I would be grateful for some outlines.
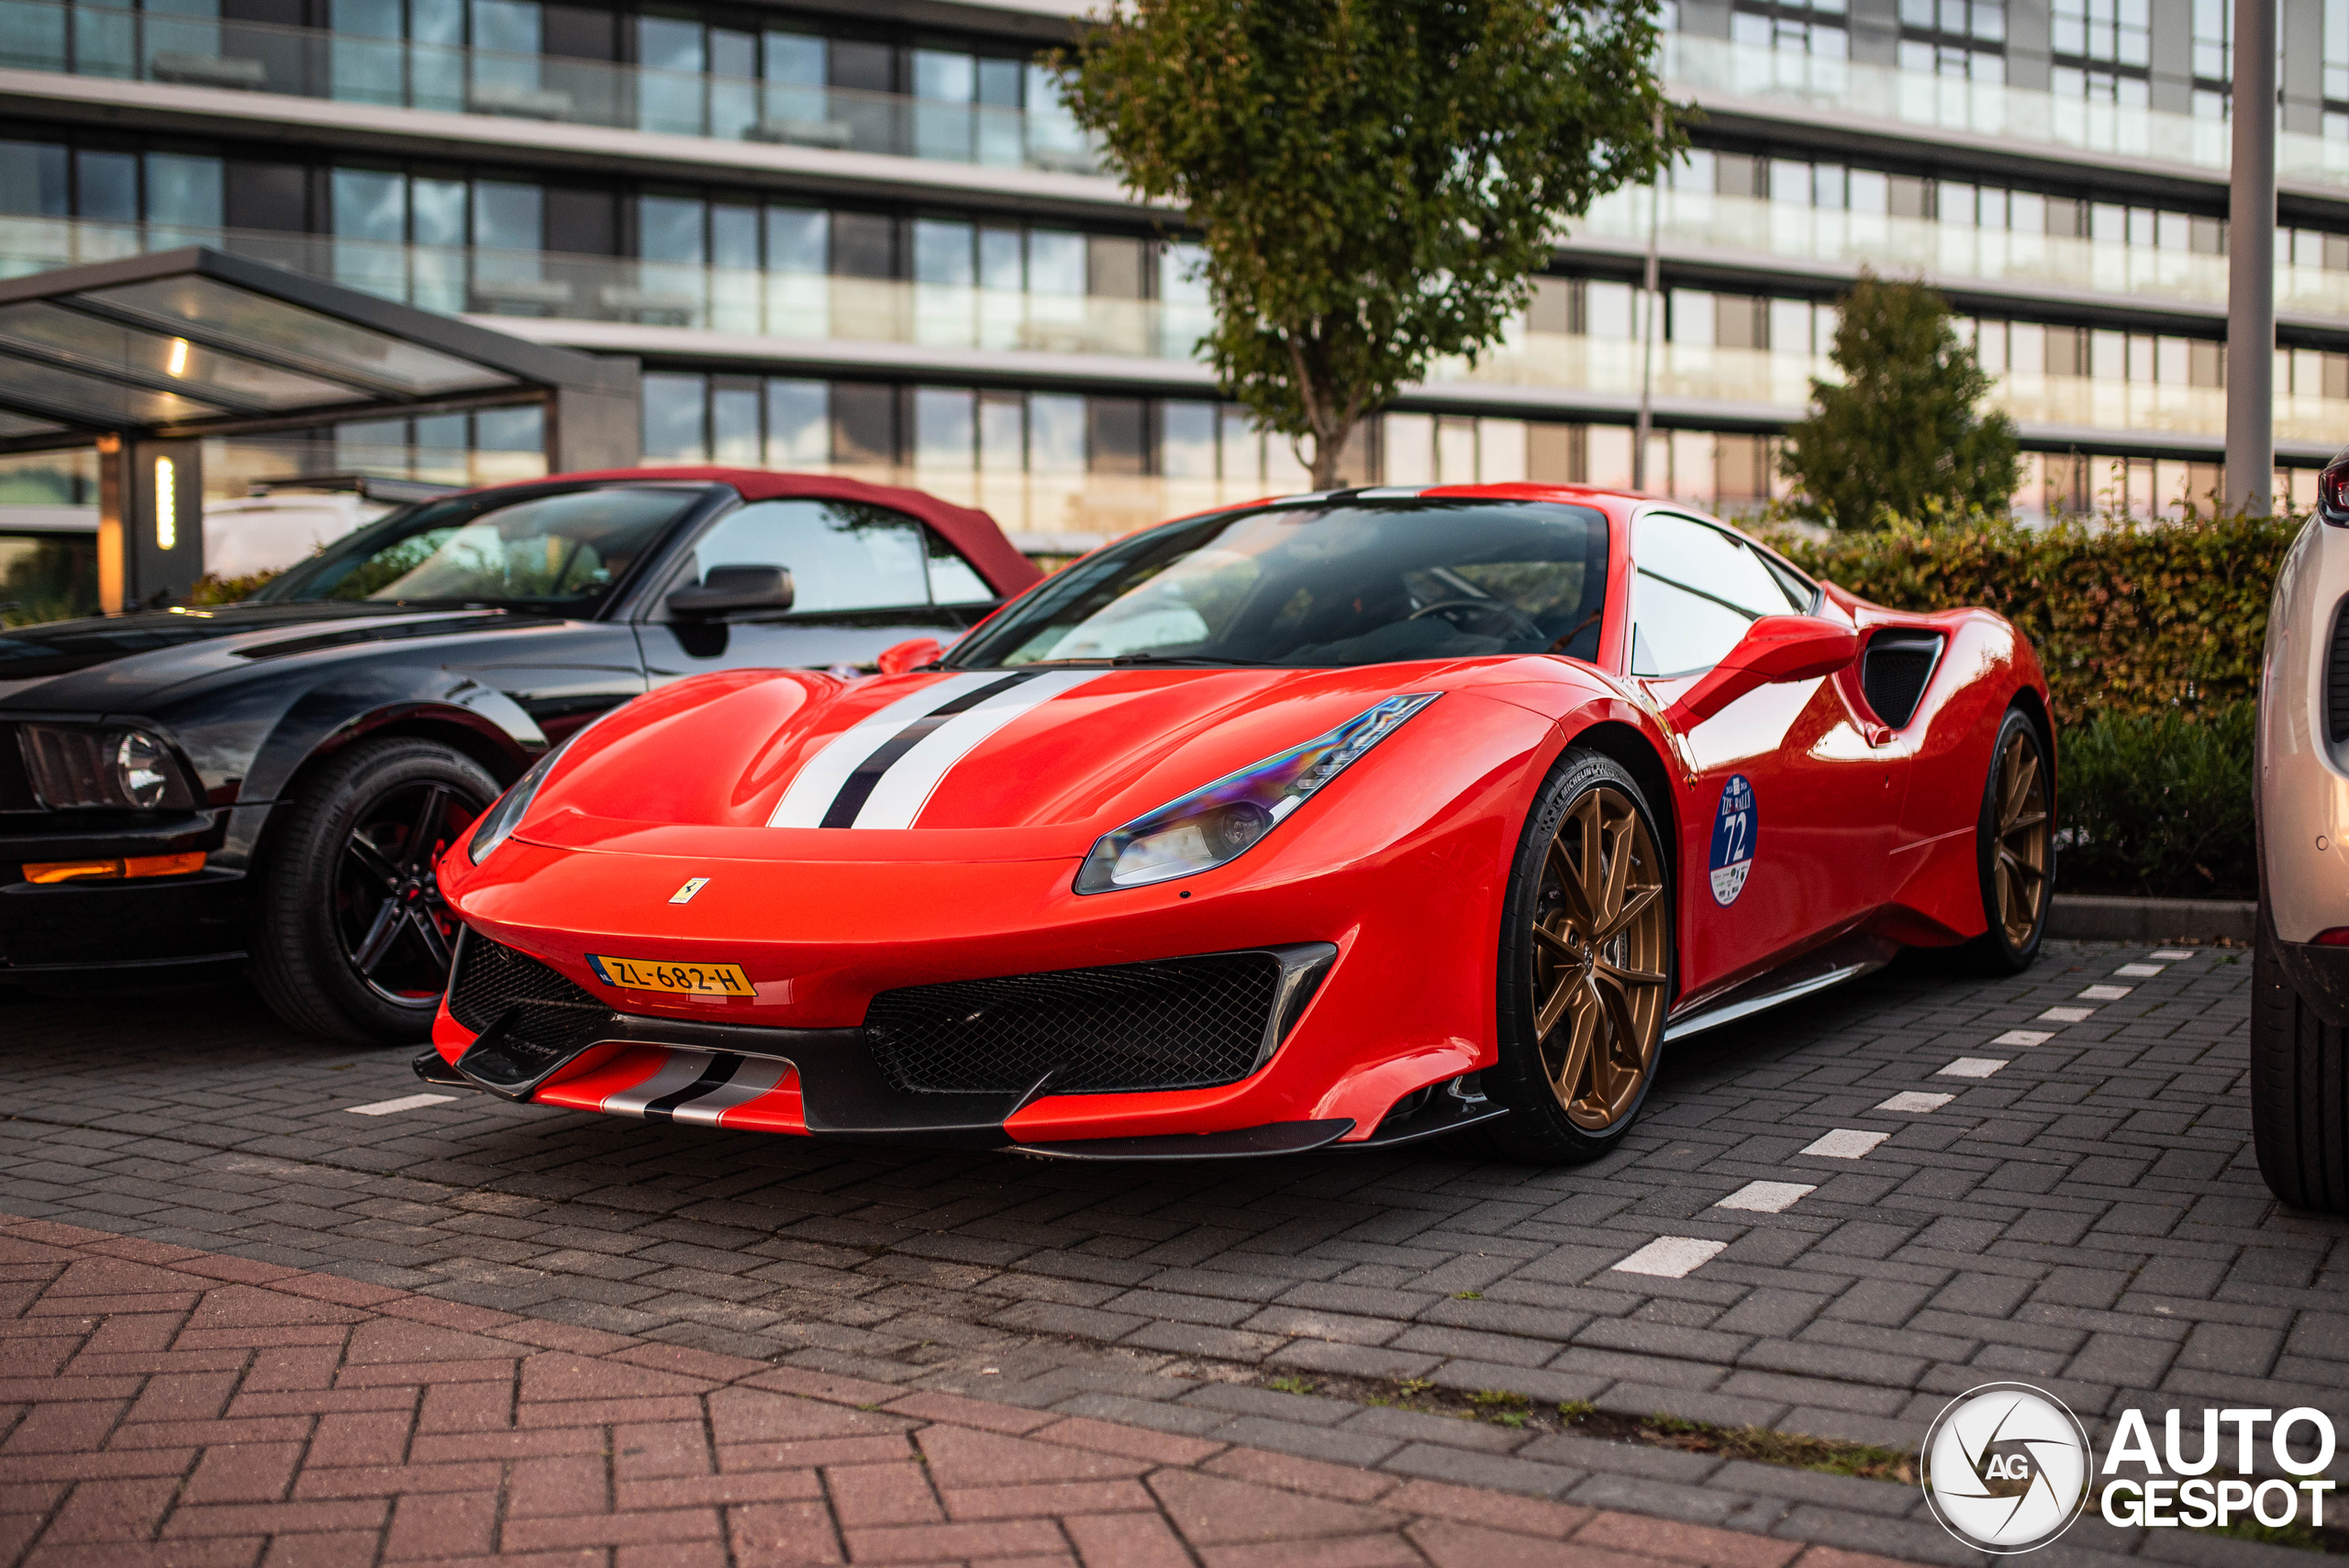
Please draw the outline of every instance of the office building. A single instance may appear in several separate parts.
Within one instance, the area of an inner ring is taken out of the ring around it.
[[[1038,551],[1064,551],[1180,510],[1303,484],[1295,455],[1223,403],[1190,351],[1206,321],[1178,216],[1127,202],[1058,105],[1041,54],[1069,37],[1069,13],[1046,0],[631,5],[575,0],[0,0],[0,268],[12,274],[196,242],[533,339],[642,363],[642,459],[831,469],[915,484],[986,507]],[[1666,0],[1665,77],[1708,116],[1662,193],[1619,191],[1564,235],[1521,323],[1479,362],[1439,364],[1353,453],[1357,480],[1627,480],[1643,378],[1653,393],[1650,486],[1736,513],[1772,493],[1774,441],[1824,367],[1835,300],[1862,266],[1931,280],[1957,307],[2030,450],[2018,506],[2029,516],[2092,509],[2108,495],[2148,516],[2213,487],[2222,442],[2230,4],[2209,0]],[[2285,482],[2300,499],[2349,427],[2349,0],[2283,0],[2277,437]],[[541,415],[527,406],[353,423],[216,443],[205,481],[220,496],[273,473],[356,471],[462,482],[528,474],[544,464]],[[1,527],[71,526],[91,499],[78,457],[53,453],[0,458]],[[1642,349],[1640,273],[1653,221],[1664,280],[1653,360]]]

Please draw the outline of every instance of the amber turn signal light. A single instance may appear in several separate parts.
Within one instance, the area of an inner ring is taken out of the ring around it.
[[[178,875],[201,871],[206,857],[201,851],[177,854],[49,862],[28,862],[22,867],[26,881],[36,884],[56,884],[76,879],[105,880]]]

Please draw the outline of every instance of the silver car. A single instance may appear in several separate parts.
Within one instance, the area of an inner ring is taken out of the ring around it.
[[[2343,454],[2321,476],[2319,509],[2286,555],[2275,589],[2263,660],[2254,791],[2258,829],[2259,899],[2250,1044],[2254,1149],[2263,1177],[2278,1198],[2298,1207],[2349,1213],[2349,453]]]

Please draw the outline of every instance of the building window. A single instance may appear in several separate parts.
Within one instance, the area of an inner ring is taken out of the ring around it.
[[[1898,63],[1902,69],[1963,80],[2001,83],[2005,81],[2004,46],[2006,28],[2004,0],[1902,0]]]
[[[1735,42],[1781,52],[1842,60],[1849,57],[1846,0],[1817,0],[1808,5],[1796,0],[1741,0],[1732,16],[1732,39]]]
[[[2147,107],[2150,97],[2148,72],[2150,58],[2149,0],[2056,0],[2053,19],[2051,86],[2055,95],[2133,107]]]
[[[2324,102],[2322,134],[2327,139],[2349,139],[2349,0],[2325,0],[2323,13],[2321,90]]]
[[[2197,118],[2225,119],[2232,78],[2232,0],[2192,0],[2191,73],[2193,78],[2192,112]]]

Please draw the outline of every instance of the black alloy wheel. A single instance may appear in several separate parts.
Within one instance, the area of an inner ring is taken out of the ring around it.
[[[477,762],[444,743],[422,739],[391,738],[353,746],[308,774],[273,818],[261,873],[251,953],[252,975],[264,998],[284,1021],[307,1033],[357,1043],[402,1043],[426,1040],[447,979],[458,927],[440,894],[433,869],[498,793],[499,784]]]
[[[422,780],[377,795],[346,838],[336,874],[334,917],[350,966],[375,994],[397,1005],[437,997],[445,990],[459,926],[440,896],[434,873],[437,861],[488,804],[440,780]]]

